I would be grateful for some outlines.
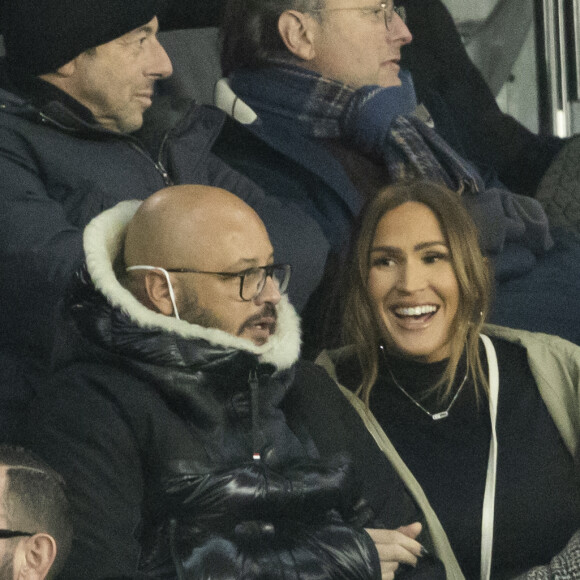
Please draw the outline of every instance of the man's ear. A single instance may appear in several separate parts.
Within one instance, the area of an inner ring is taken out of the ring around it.
[[[16,564],[18,562],[17,576],[18,580],[42,580],[46,578],[56,557],[57,551],[56,543],[53,537],[46,533],[37,533],[29,538],[18,547],[25,551],[21,558],[14,559]]]
[[[307,14],[294,10],[286,10],[280,16],[278,22],[278,28],[280,36],[286,47],[292,54],[302,60],[308,61],[315,57],[314,44],[313,46],[315,20]]]
[[[77,67],[77,60],[80,55],[74,59],[63,65],[57,70],[57,74],[64,77],[69,77],[73,75]]]
[[[154,307],[161,313],[167,316],[171,316],[175,314],[169,288],[168,282],[164,272],[157,270],[150,270],[146,272],[144,279],[146,293],[149,300]]]
[[[54,72],[44,74],[40,75],[40,78],[55,85],[59,86],[59,81],[61,81],[70,78],[74,73],[77,67],[77,57],[65,64],[60,67]]]

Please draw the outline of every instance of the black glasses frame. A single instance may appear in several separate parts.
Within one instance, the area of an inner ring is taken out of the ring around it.
[[[19,531],[4,529],[0,529],[0,539],[8,539],[16,537],[32,536],[35,534],[34,533]]]
[[[267,278],[269,277],[274,278],[274,271],[280,271],[284,273],[279,281],[279,291],[282,295],[287,289],[291,274],[291,266],[288,264],[272,264],[264,266],[251,268],[238,272],[227,272],[203,271],[186,268],[165,268],[166,272],[179,273],[189,273],[211,275],[231,278],[240,277],[240,287],[239,292],[240,298],[244,301],[250,301],[259,296],[263,289]],[[259,270],[264,271],[263,281],[259,285],[257,291],[249,298],[244,296],[244,282],[247,276]]]

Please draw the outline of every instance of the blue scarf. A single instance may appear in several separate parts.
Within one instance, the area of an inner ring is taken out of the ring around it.
[[[496,263],[496,269],[508,269],[500,277],[510,276],[528,269],[535,262],[534,255],[541,254],[552,246],[547,217],[538,201],[526,196],[521,196],[499,187],[486,188],[485,182],[474,166],[459,156],[435,131],[415,115],[416,99],[410,73],[401,70],[401,86],[385,88],[371,85],[356,89],[302,68],[284,63],[276,63],[272,67],[256,70],[240,70],[232,74],[229,80],[233,91],[259,115],[265,114],[286,118],[302,133],[315,139],[339,139],[387,167],[390,183],[419,179],[440,183],[458,193],[478,226],[483,250],[494,257],[505,253],[505,259]]]

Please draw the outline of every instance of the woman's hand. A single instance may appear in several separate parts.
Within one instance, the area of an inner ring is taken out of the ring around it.
[[[393,580],[396,571],[401,563],[410,565],[414,567],[417,565],[418,558],[421,557],[423,548],[421,544],[415,540],[421,531],[422,527],[421,523],[416,522],[409,525],[400,527],[396,530],[380,529],[366,529],[367,533],[370,535],[374,542],[378,552],[381,564],[382,580]]]

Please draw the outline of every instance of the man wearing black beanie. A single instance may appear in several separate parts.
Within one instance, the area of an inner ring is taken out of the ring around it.
[[[9,74],[17,86],[27,87],[27,77],[36,76],[65,92],[87,108],[101,126],[116,132],[131,132],[140,128],[143,122],[143,113],[151,104],[155,81],[172,74],[172,67],[168,56],[157,40],[157,13],[159,0],[147,0],[130,4],[124,0],[102,0],[98,2],[85,2],[81,0],[33,0],[25,0],[8,6],[5,42]],[[30,90],[38,94],[33,85]]]
[[[223,112],[189,102],[165,108],[166,99],[154,98],[155,82],[172,74],[172,64],[157,39],[158,15],[163,17],[168,0],[0,0],[0,28],[6,48],[5,62],[0,61],[0,330],[0,441],[15,441],[24,412],[47,374],[57,326],[57,308],[72,275],[82,261],[82,230],[95,215],[125,199],[144,199],[165,186],[175,184],[201,184],[222,187],[241,197],[259,214],[270,232],[278,260],[293,264],[295,275],[288,292],[294,306],[301,311],[321,277],[329,244],[314,219],[288,201],[265,195],[254,183],[221,161],[213,151],[231,123]],[[172,19],[186,18],[190,26],[199,5],[200,25],[208,25],[219,10],[204,0],[193,0]],[[144,123],[145,110],[157,109]],[[312,247],[319,249],[313,258]]]

